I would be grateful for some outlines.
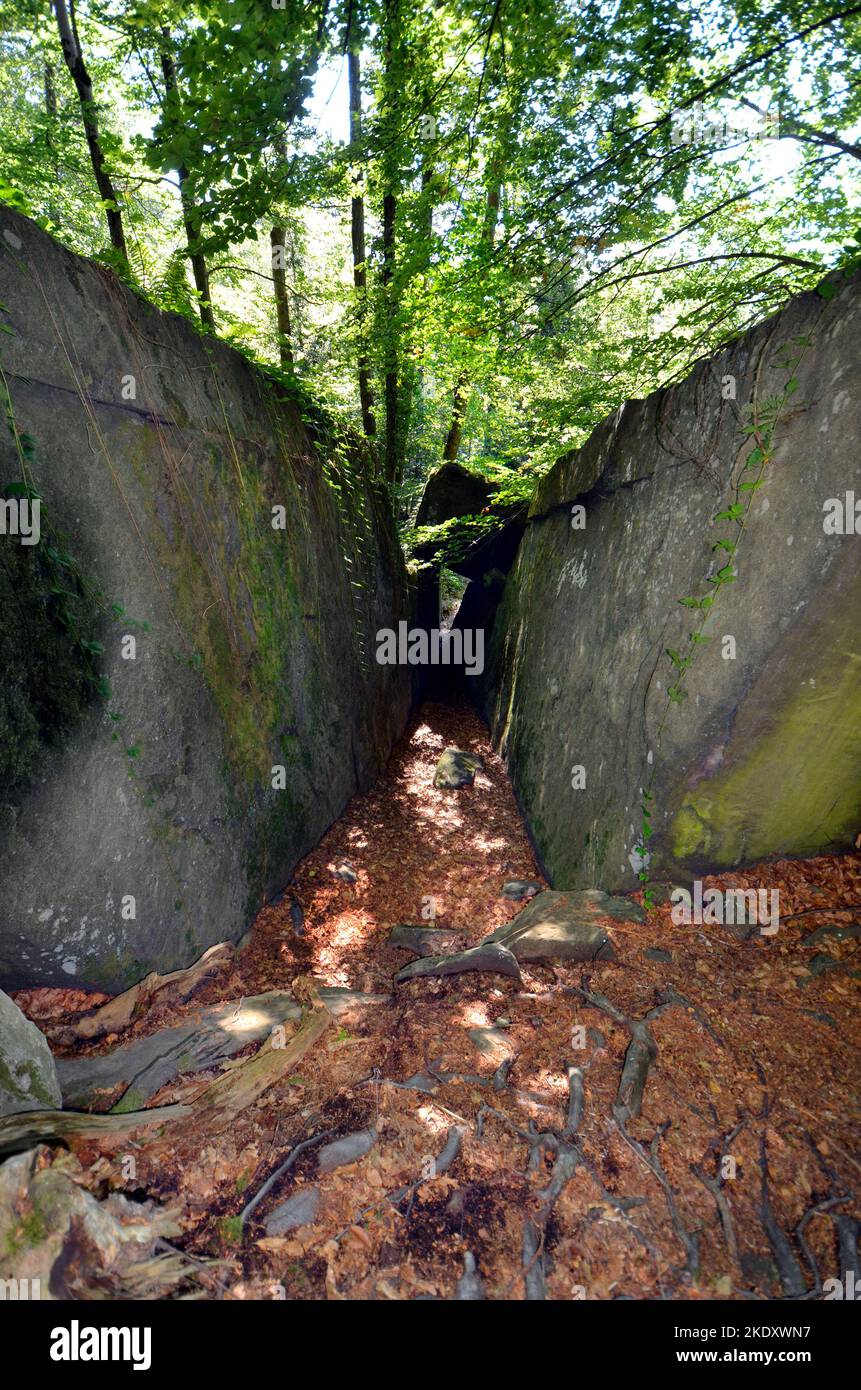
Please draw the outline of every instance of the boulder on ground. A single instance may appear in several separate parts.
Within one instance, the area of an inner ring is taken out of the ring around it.
[[[391,930],[388,940],[389,947],[410,951],[417,956],[424,957],[440,955],[452,950],[460,934],[453,929],[405,924],[399,924]]]
[[[24,1111],[57,1108],[62,1104],[60,1086],[53,1057],[44,1035],[22,1012],[8,995],[0,990],[0,1114],[16,1114]]]
[[[612,897],[597,889],[566,892],[546,891],[539,894],[509,922],[499,927],[486,938],[486,942],[505,945],[520,962],[548,959],[565,959],[578,961],[616,959],[607,931],[599,925],[599,919],[606,918],[628,921],[645,921],[645,913],[637,904],[626,898]]]
[[[476,770],[483,768],[484,764],[480,756],[467,751],[453,748],[446,748],[438,761],[434,777],[434,786],[444,789],[456,789],[473,783]]]
[[[509,1060],[515,1055],[516,1050],[512,1041],[500,1027],[476,1027],[468,1031],[468,1037],[482,1055],[496,1064]]]
[[[457,517],[479,513],[487,506],[493,486],[480,475],[455,462],[445,462],[428,478],[415,521],[416,527],[433,526]]]
[[[320,1150],[318,1162],[318,1173],[325,1174],[335,1169],[358,1161],[367,1155],[378,1139],[375,1126],[369,1128],[349,1134],[327,1145]]]
[[[511,880],[504,883],[501,890],[501,896],[516,901],[525,901],[532,898],[542,891],[544,885],[536,880]]]
[[[306,1186],[300,1188],[272,1210],[263,1223],[268,1237],[283,1236],[288,1232],[304,1225],[313,1224],[316,1218],[321,1198],[320,1189],[314,1186]]]

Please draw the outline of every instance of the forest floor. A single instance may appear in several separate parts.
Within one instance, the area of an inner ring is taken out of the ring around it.
[[[283,901],[263,908],[227,975],[203,985],[188,1003],[144,1012],[114,1044],[183,1021],[203,1005],[290,987],[297,975],[386,996],[338,1017],[297,1066],[217,1132],[194,1118],[135,1144],[136,1176],[124,1188],[178,1208],[182,1233],[175,1244],[199,1260],[194,1287],[207,1298],[453,1298],[467,1266],[460,1297],[572,1299],[822,1296],[821,1281],[840,1274],[838,1235],[854,1240],[861,1215],[858,1121],[861,854],[773,863],[704,880],[708,886],[780,888],[779,932],[740,941],[724,927],[674,926],[668,905],[650,911],[646,924],[607,921],[616,961],[524,965],[521,980],[483,972],[414,980],[392,988],[392,976],[410,957],[387,943],[396,923],[429,924],[421,911],[433,897],[437,921],[473,946],[523,906],[499,895],[505,880],[541,878],[505,771],[476,715],[467,706],[426,704],[417,711],[377,785],[356,798],[301,864]],[[433,787],[434,768],[444,746],[479,752],[485,763],[471,787],[449,792]],[[653,1051],[639,1117],[621,1121],[617,1095],[627,1053],[631,1065],[638,1048]],[[364,1158],[321,1175],[317,1170],[319,1144],[372,1127],[376,1138]],[[314,1222],[267,1236],[263,1222],[287,1197],[314,1186],[320,1197]],[[93,1004],[93,998],[45,990],[18,994],[18,1002],[39,1022]],[[87,1139],[74,1144],[93,1181],[121,1189],[117,1152]],[[200,1074],[178,1078],[149,1101],[154,1106],[185,1099],[200,1085]],[[296,1160],[244,1223],[239,1213],[299,1144]],[[427,1176],[448,1139],[457,1153],[446,1172]],[[294,934],[290,894],[303,908],[305,936]],[[470,1037],[470,1030],[492,1027],[486,1056]],[[333,872],[346,860],[356,872],[352,883]],[[395,1086],[420,1075],[422,1090]],[[814,929],[833,929],[805,944]]]

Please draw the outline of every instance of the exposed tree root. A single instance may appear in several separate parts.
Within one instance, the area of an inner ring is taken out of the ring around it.
[[[769,1198],[768,1181],[769,1176],[766,1137],[764,1131],[760,1138],[759,1161],[761,1176],[761,1189],[759,1212],[761,1222],[773,1254],[782,1288],[788,1297],[797,1298],[807,1293],[807,1283],[787,1237],[776,1221]]]

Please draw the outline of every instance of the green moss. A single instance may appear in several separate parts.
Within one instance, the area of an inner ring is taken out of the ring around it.
[[[16,1065],[16,1071],[14,1075],[5,1060],[0,1055],[0,1089],[23,1101],[27,1101],[34,1098],[40,1101],[45,1108],[54,1108],[55,1100],[47,1088],[43,1085],[38,1067],[32,1060],[23,1060]],[[29,1079],[29,1085],[22,1085],[21,1078],[23,1072]]]
[[[35,1247],[42,1243],[49,1236],[49,1228],[39,1211],[32,1209],[25,1213],[16,1226],[7,1229],[4,1242],[6,1254],[11,1259],[19,1257],[25,1249]]]
[[[861,597],[844,596],[841,610],[833,609],[813,639],[809,633],[784,663],[784,690],[760,688],[752,702],[753,712],[740,711],[722,769],[686,794],[672,821],[669,843],[675,860],[719,867],[758,860],[774,854],[801,855],[821,852],[824,846],[850,845],[861,814],[861,652],[852,629]]]
[[[71,557],[66,557],[61,540],[49,531],[43,507],[41,540],[35,547],[6,542],[0,545],[0,671],[0,792],[25,782],[40,766],[51,749],[61,745],[66,734],[77,725],[93,697],[98,677],[93,654],[81,643],[93,642],[100,625],[98,606],[79,579]]]
[[[38,1245],[48,1237],[48,1230],[40,1215],[35,1211],[30,1211],[24,1217],[22,1223],[22,1232],[24,1243],[32,1247]]]
[[[242,1239],[243,1227],[241,1216],[222,1217],[218,1224],[219,1232],[224,1243],[228,1245],[239,1243]]]
[[[130,1113],[142,1109],[147,1098],[140,1090],[134,1087],[129,1087],[117,1104],[112,1107],[111,1113],[118,1114]]]
[[[81,972],[80,978],[83,983],[94,989],[114,993],[130,987],[137,982],[146,974],[147,968],[139,958],[131,953],[113,952],[109,954],[100,953],[98,958],[92,957],[88,958]]]

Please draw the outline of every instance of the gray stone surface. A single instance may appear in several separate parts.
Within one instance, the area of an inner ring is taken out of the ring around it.
[[[541,882],[534,880],[510,880],[503,884],[500,895],[514,901],[525,901],[537,895],[544,886]]]
[[[481,1054],[488,1059],[497,1063],[507,1060],[514,1056],[516,1050],[511,1040],[501,1028],[491,1027],[479,1027],[468,1030],[468,1036]]]
[[[458,789],[473,783],[476,771],[484,766],[480,756],[464,750],[447,748],[439,758],[434,775],[434,786],[444,789]]]
[[[452,518],[481,512],[489,500],[492,488],[486,479],[455,462],[449,462],[442,465],[428,478],[414,524],[418,527],[437,525]]]
[[[339,1167],[355,1162],[366,1156],[377,1141],[377,1130],[372,1127],[354,1133],[332,1142],[319,1151],[318,1170],[320,1174],[328,1173]]]
[[[8,995],[0,990],[0,1114],[14,1114],[25,1111],[59,1107],[62,1101],[55,1063],[46,1039],[33,1022],[28,1019]]]
[[[306,1186],[299,1189],[267,1215],[263,1223],[267,1236],[280,1236],[301,1226],[311,1224],[315,1221],[319,1208],[321,1197],[319,1189],[313,1186]]]
[[[390,933],[388,943],[393,948],[406,950],[423,957],[442,954],[450,950],[458,939],[459,933],[452,929],[440,928],[406,924],[398,924]]]
[[[824,533],[824,503],[859,488],[861,436],[861,275],[836,282],[836,296],[800,295],[779,315],[755,327],[674,388],[626,404],[597,428],[584,447],[562,458],[537,487],[524,537],[494,624],[483,685],[486,712],[551,881],[557,889],[595,885],[614,890],[637,887],[641,790],[655,767],[652,871],[686,876],[776,855],[802,855],[851,847],[861,821],[861,662],[858,658],[858,614],[861,610],[861,535]],[[684,650],[695,614],[678,600],[711,592],[706,578],[724,562],[711,547],[736,529],[712,518],[732,503],[751,444],[742,427],[752,400],[781,394],[791,379],[798,381],[761,489],[756,491],[737,556],[738,577],[721,592],[686,680],[687,699],[667,709],[667,690],[674,672],[664,649]],[[788,366],[785,353],[799,336],[812,341],[799,364]],[[585,529],[572,528],[572,505],[585,506]],[[725,634],[736,638],[736,659],[723,659]],[[585,788],[572,788],[572,767],[586,768]],[[736,400],[723,400],[723,380],[735,385]]]
[[[295,403],[276,400],[272,386],[238,352],[199,335],[182,317],[159,312],[117,282],[111,273],[67,252],[18,213],[0,208],[0,303],[3,307],[3,358],[18,426],[36,441],[32,468],[44,511],[93,585],[128,617],[101,619],[102,667],[112,692],[108,705],[96,700],[58,746],[48,747],[27,783],[0,789],[0,984],[87,985],[117,992],[153,968],[163,972],[189,964],[214,941],[238,939],[265,895],[276,892],[357,790],[369,787],[404,725],[409,697],[409,672],[373,661],[375,633],[407,616],[405,576],[387,501],[365,477],[360,454],[336,463],[324,427],[315,444]],[[13,442],[4,428],[0,442],[0,487],[20,476]],[[122,638],[136,637],[136,659],[122,659]],[[272,507],[286,508],[286,528],[272,529]],[[286,790],[272,788],[272,768],[285,767]],[[3,231],[20,239],[13,252]]]
[[[625,899],[615,898],[595,890],[573,892],[545,891],[537,896],[509,922],[496,929],[486,940],[505,945],[519,961],[533,961],[545,959],[566,959],[581,961],[597,959],[612,960],[615,954],[606,930],[597,924],[599,919],[606,917],[627,921],[644,920],[644,913],[638,905]]]

